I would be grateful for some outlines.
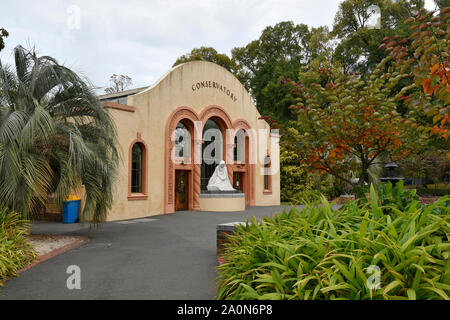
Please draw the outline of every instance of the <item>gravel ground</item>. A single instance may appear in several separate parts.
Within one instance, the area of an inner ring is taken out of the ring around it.
[[[69,236],[42,235],[31,235],[28,237],[31,244],[39,256],[41,256],[63,247],[79,240],[79,237]]]

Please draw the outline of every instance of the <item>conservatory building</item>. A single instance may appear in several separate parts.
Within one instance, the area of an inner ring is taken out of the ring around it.
[[[195,61],[176,66],[152,86],[99,96],[104,106],[115,120],[121,157],[118,177],[114,189],[114,202],[106,220],[112,221],[175,213],[179,210],[213,211],[242,211],[247,206],[271,206],[280,204],[279,136],[259,114],[249,94],[235,76],[220,66],[206,61]],[[229,186],[225,191],[223,185]]]

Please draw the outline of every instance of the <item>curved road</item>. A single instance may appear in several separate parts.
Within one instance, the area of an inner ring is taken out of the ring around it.
[[[103,224],[99,229],[90,230],[89,225],[74,224],[66,225],[59,223],[39,222],[33,225],[31,233],[38,234],[76,235],[89,237],[90,241],[82,246],[52,258],[7,281],[4,287],[0,289],[0,299],[181,299],[185,300],[194,299],[213,300],[217,292],[215,283],[217,262],[216,251],[216,224],[244,221],[252,216],[261,217],[283,209],[283,207],[250,207],[245,212],[221,213],[185,211],[170,215],[155,216],[150,219],[132,220],[124,222],[111,222]],[[81,290],[68,290],[66,286],[68,275],[66,271],[69,265],[78,265],[81,270]]]

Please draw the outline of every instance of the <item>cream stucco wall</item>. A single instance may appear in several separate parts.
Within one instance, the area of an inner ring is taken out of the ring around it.
[[[244,196],[239,198],[200,198],[200,207],[202,211],[219,212],[226,212],[245,211],[245,200]]]
[[[137,94],[128,97],[128,105],[135,107],[135,112],[112,109],[108,109],[116,123],[121,154],[121,161],[119,173],[119,178],[115,187],[114,203],[107,220],[120,220],[150,216],[164,213],[165,182],[165,131],[168,118],[175,109],[184,106],[191,107],[198,115],[207,107],[213,105],[219,106],[225,110],[233,121],[240,119],[246,120],[253,129],[263,129],[270,130],[269,126],[264,120],[260,120],[260,115],[242,84],[229,72],[216,64],[202,61],[196,61],[177,66],[151,87]],[[131,143],[137,138],[139,133],[148,146],[147,166],[148,184],[148,198],[144,200],[128,200],[128,193],[128,154]],[[272,177],[272,194],[263,194],[263,159],[258,158],[258,162],[255,169],[255,205],[278,205],[280,197],[279,170]],[[215,88],[191,88],[201,81],[211,81],[225,86],[237,99],[231,99],[227,93]],[[272,156],[272,161],[279,161],[277,156]],[[267,149],[275,148],[268,143]],[[266,141],[270,139],[269,135]]]

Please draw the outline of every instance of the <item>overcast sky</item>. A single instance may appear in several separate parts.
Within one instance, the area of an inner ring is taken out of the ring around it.
[[[5,39],[6,47],[0,53],[1,62],[12,63],[12,49],[20,44],[27,48],[34,46],[40,55],[49,55],[87,77],[98,87],[107,87],[109,78],[114,73],[127,75],[133,78],[133,87],[149,86],[169,70],[177,57],[188,52],[194,47],[211,46],[220,52],[229,54],[232,48],[245,45],[259,37],[261,32],[266,26],[289,20],[311,26],[331,25],[340,0],[141,0],[94,0],[74,0],[70,1],[52,0],[8,0],[2,2],[2,9],[0,13],[0,27],[4,27],[11,35]],[[427,8],[434,8],[432,0],[427,0]]]

